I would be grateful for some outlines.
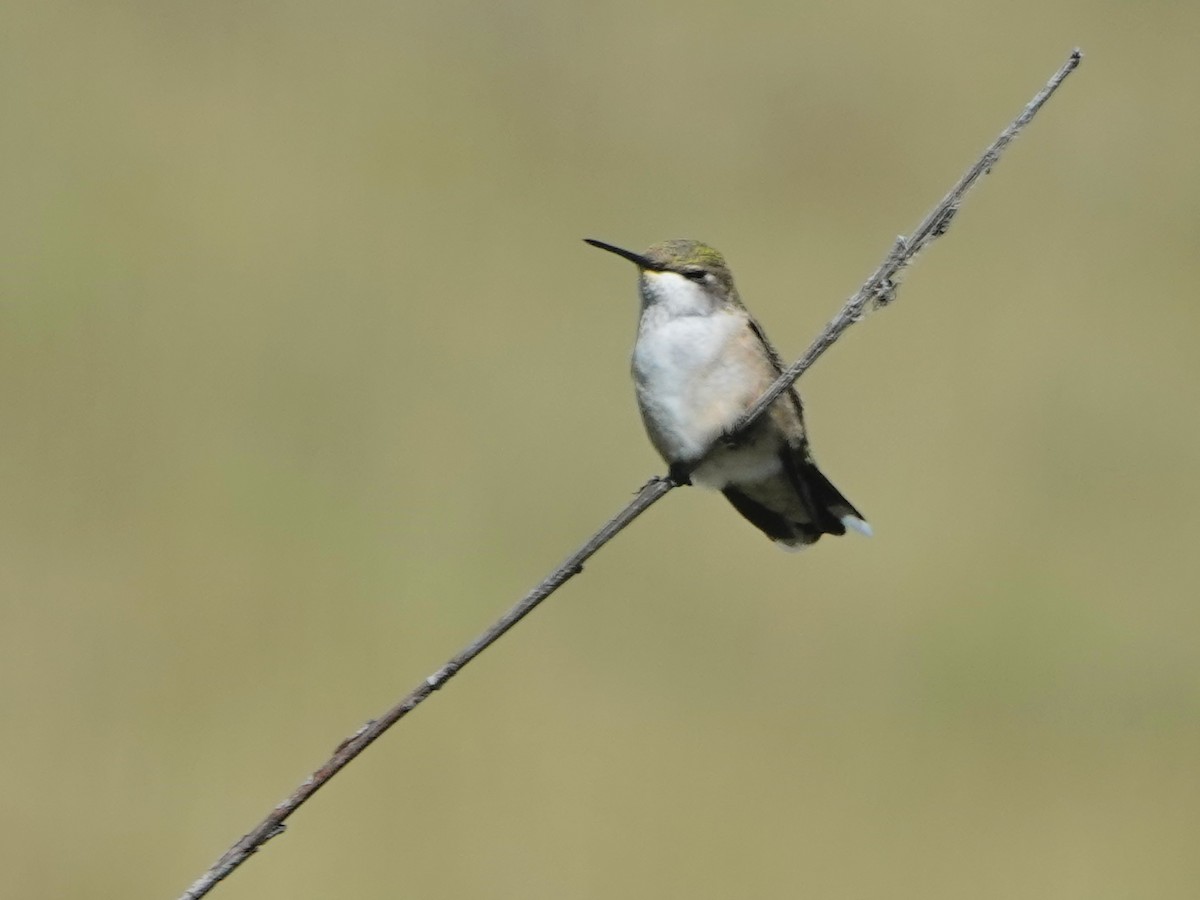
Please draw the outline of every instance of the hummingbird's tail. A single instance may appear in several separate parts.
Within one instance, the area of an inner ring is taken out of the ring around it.
[[[800,465],[800,474],[806,483],[815,505],[825,515],[820,518],[824,527],[823,532],[838,535],[844,535],[847,528],[854,530],[865,536],[872,536],[873,532],[869,524],[861,514],[811,461]]]
[[[822,534],[845,535],[847,527],[870,537],[872,531],[865,519],[816,466],[811,460],[785,454],[784,467],[790,487],[795,490],[786,497],[780,496],[778,478],[758,483],[729,484],[722,491],[731,504],[748,520],[785,549],[797,550],[816,542]]]

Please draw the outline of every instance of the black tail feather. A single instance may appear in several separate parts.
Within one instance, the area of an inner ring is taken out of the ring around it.
[[[739,513],[773,540],[789,544],[796,539],[795,526],[784,517],[748,497],[733,487],[725,487],[722,492]]]
[[[789,481],[796,491],[804,513],[786,515],[760,502],[738,486],[727,485],[722,492],[738,512],[773,540],[791,548],[799,548],[816,542],[822,534],[845,535],[848,524],[865,533],[870,533],[864,518],[816,466],[810,459],[784,453],[783,467]]]
[[[852,516],[865,524],[866,519],[841,493],[813,463],[809,462],[802,466],[803,478],[809,487],[815,506],[823,516],[823,524],[826,520],[835,526],[826,529],[827,533],[842,535],[846,532],[845,517]]]

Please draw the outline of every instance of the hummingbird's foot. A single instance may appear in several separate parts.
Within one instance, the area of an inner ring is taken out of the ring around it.
[[[689,486],[692,484],[690,476],[691,470],[691,466],[682,462],[670,463],[668,474],[668,478],[677,486]]]

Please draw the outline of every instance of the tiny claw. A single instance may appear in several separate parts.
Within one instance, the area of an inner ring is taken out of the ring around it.
[[[683,484],[690,484],[690,482],[682,482],[676,481],[672,474],[651,476],[638,490],[633,492],[636,496],[649,489],[659,484],[667,485],[671,487],[677,487]]]

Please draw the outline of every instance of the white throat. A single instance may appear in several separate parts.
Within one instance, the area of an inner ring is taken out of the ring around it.
[[[641,284],[644,311],[656,310],[658,318],[666,319],[681,316],[702,316],[709,315],[716,311],[715,298],[703,286],[675,272],[659,272],[647,271],[642,273]]]

